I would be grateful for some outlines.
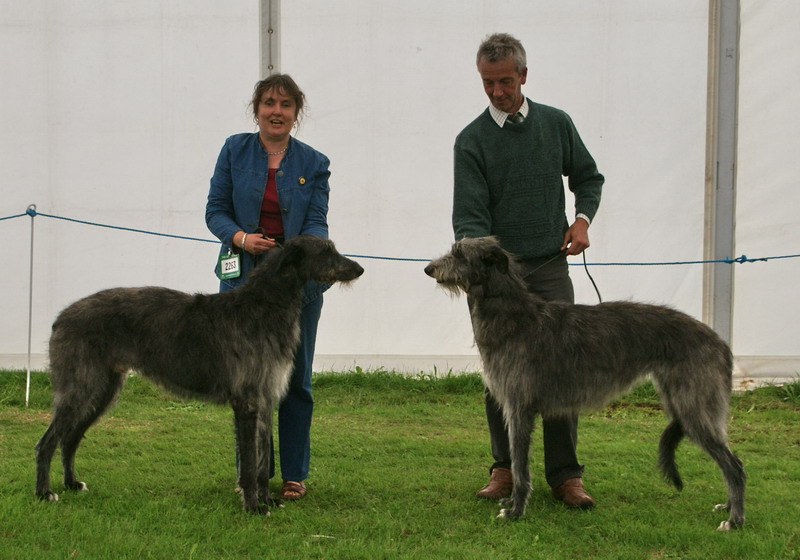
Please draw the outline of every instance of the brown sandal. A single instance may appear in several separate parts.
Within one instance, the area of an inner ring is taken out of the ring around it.
[[[306,495],[307,490],[303,482],[288,481],[284,481],[280,494],[282,500],[289,501],[298,500]]]

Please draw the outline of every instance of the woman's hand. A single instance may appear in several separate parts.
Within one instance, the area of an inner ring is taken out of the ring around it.
[[[258,233],[245,234],[243,231],[235,235],[234,239],[237,245],[245,251],[254,255],[258,255],[263,253],[276,246],[277,242],[273,239]]]

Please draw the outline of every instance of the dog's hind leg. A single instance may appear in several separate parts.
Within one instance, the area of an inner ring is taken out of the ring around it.
[[[260,505],[257,488],[258,466],[258,445],[257,441],[258,423],[258,407],[255,397],[235,398],[230,401],[233,409],[237,444],[239,452],[239,484],[242,491],[243,509],[247,512],[263,514],[268,512],[268,506]]]
[[[50,466],[57,446],[61,446],[65,488],[72,490],[86,490],[86,485],[76,479],[74,469],[74,458],[79,444],[86,431],[108,407],[121,387],[124,377],[121,372],[110,372],[110,375],[95,375],[91,372],[81,378],[92,382],[79,384],[76,376],[70,373],[70,377],[61,376],[58,384],[65,387],[55,389],[52,419],[50,425],[36,446],[37,479],[36,496],[43,500],[58,501],[58,496],[50,490]],[[54,370],[54,375],[58,377],[58,370]]]
[[[61,437],[61,448],[63,471],[63,479],[65,488],[69,490],[82,491],[87,490],[87,485],[76,478],[74,466],[76,452],[82,438],[88,428],[94,421],[97,417],[90,419],[82,419],[77,424],[70,426]]]
[[[513,484],[511,497],[501,501],[501,505],[508,506],[500,510],[498,518],[517,519],[524,514],[531,490],[529,462],[529,453],[535,413],[522,409],[516,409],[512,406],[511,413],[505,411],[505,415],[509,436],[511,459],[511,467]]]
[[[717,529],[723,531],[740,528],[744,523],[744,498],[746,477],[742,462],[736,456],[727,446],[726,427],[727,406],[720,406],[704,411],[696,411],[692,414],[684,413],[681,420],[686,435],[699,446],[718,464],[726,484],[728,493],[728,503],[716,506],[715,509],[730,510],[729,519],[721,523]]]
[[[50,469],[51,463],[55,450],[59,443],[58,439],[57,428],[58,417],[54,413],[51,423],[36,446],[37,480],[35,494],[39,499],[47,501],[58,501],[58,495],[52,492],[50,486]]]
[[[662,391],[662,401],[668,414],[678,422],[686,436],[694,442],[710,456],[719,466],[727,487],[728,499],[726,504],[718,505],[715,509],[730,510],[729,519],[719,525],[718,530],[727,530],[740,528],[745,522],[744,500],[746,477],[742,463],[729,448],[727,442],[727,429],[728,405],[730,390],[729,375],[729,363],[723,361],[718,370],[698,367],[697,373],[687,372],[678,372],[671,377],[692,383],[679,387],[673,386],[671,391]],[[661,440],[672,438],[677,446],[677,428],[672,428],[670,424]],[[669,453],[669,444],[665,452],[662,445],[662,453]],[[662,390],[665,384],[661,382]]]
[[[729,519],[719,525],[718,530],[724,531],[741,528],[745,522],[744,507],[744,499],[746,476],[741,460],[732,452],[723,441],[710,441],[705,443],[698,442],[701,446],[717,463],[721,470],[728,489],[728,501],[724,504],[717,505],[714,510],[729,510]]]
[[[67,489],[82,491],[87,489],[86,483],[77,480],[75,474],[74,463],[77,450],[85,433],[109,407],[119,393],[124,382],[125,373],[118,371],[101,371],[97,369],[97,375],[91,371],[89,377],[92,381],[93,393],[87,396],[82,403],[84,407],[74,413],[74,422],[68,424],[63,427],[60,439],[62,457],[64,485]],[[77,401],[73,398],[73,402]]]

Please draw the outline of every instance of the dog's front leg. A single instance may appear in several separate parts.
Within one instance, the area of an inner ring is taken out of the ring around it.
[[[526,508],[531,489],[529,463],[529,452],[531,436],[535,415],[521,408],[515,408],[512,404],[511,414],[505,413],[509,437],[513,485],[511,497],[500,502],[505,507],[498,513],[498,518],[517,519],[522,516]]]
[[[263,514],[268,513],[268,506],[259,504],[257,489],[257,440],[258,406],[255,398],[236,398],[231,400],[231,405],[233,409],[237,443],[239,451],[240,463],[239,483],[242,490],[243,509],[247,512]]]
[[[271,472],[275,472],[272,465],[274,458],[274,454],[272,448],[273,443],[272,432],[273,404],[270,400],[267,400],[259,406],[258,431],[257,438],[258,449],[257,488],[259,500],[269,506],[276,506],[280,507],[281,503],[279,499],[273,499],[270,494],[269,483]]]

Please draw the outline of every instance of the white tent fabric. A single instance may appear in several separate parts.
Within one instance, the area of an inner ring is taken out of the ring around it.
[[[800,253],[800,215],[798,211],[798,190],[800,135],[800,114],[795,93],[800,87],[800,49],[795,42],[800,30],[800,4],[793,2],[766,2],[744,1],[742,5],[736,232],[737,253],[750,256],[793,255]],[[800,271],[800,259],[793,258],[737,266],[735,282],[734,328],[732,343],[743,376],[768,377],[774,372],[796,380],[800,374],[800,351],[796,316],[800,310],[800,295],[796,287]]]
[[[330,233],[341,252],[379,257],[431,258],[446,251],[451,241],[452,139],[487,104],[473,63],[477,44],[489,32],[508,31],[523,40],[529,55],[528,97],[568,111],[607,179],[600,211],[590,231],[589,263],[646,263],[703,259],[708,6],[691,0],[591,2],[416,0],[401,2],[295,0],[281,3],[278,30],[281,71],[292,74],[307,94],[310,108],[297,136],[332,158]],[[259,72],[259,3],[247,0],[178,4],[155,1],[56,3],[41,0],[8,2],[0,26],[0,68],[2,72],[0,149],[0,217],[21,213],[33,202],[42,213],[210,240],[203,218],[208,183],[219,148],[228,134],[254,129],[246,105]],[[751,257],[799,254],[794,179],[799,173],[797,116],[791,94],[798,88],[798,5],[785,0],[767,3],[743,0],[737,219],[737,251]],[[422,272],[422,262],[361,258],[367,273],[350,289],[328,291],[318,339],[316,369],[393,368],[411,371],[476,370],[480,368],[464,301],[447,297]],[[112,286],[162,285],[186,291],[215,292],[215,244],[136,234],[37,216],[35,226],[32,341],[36,367],[44,367],[49,326],[60,309],[81,296]],[[736,265],[733,347],[743,379],[792,377],[800,370],[794,322],[799,297],[793,287],[800,260],[787,259]],[[700,318],[702,304],[702,266],[598,266],[590,269],[605,299],[630,299],[669,304]],[[0,367],[24,367],[27,339],[29,217],[0,221],[9,273],[0,277]],[[582,268],[572,268],[578,302],[595,303],[596,296]]]

